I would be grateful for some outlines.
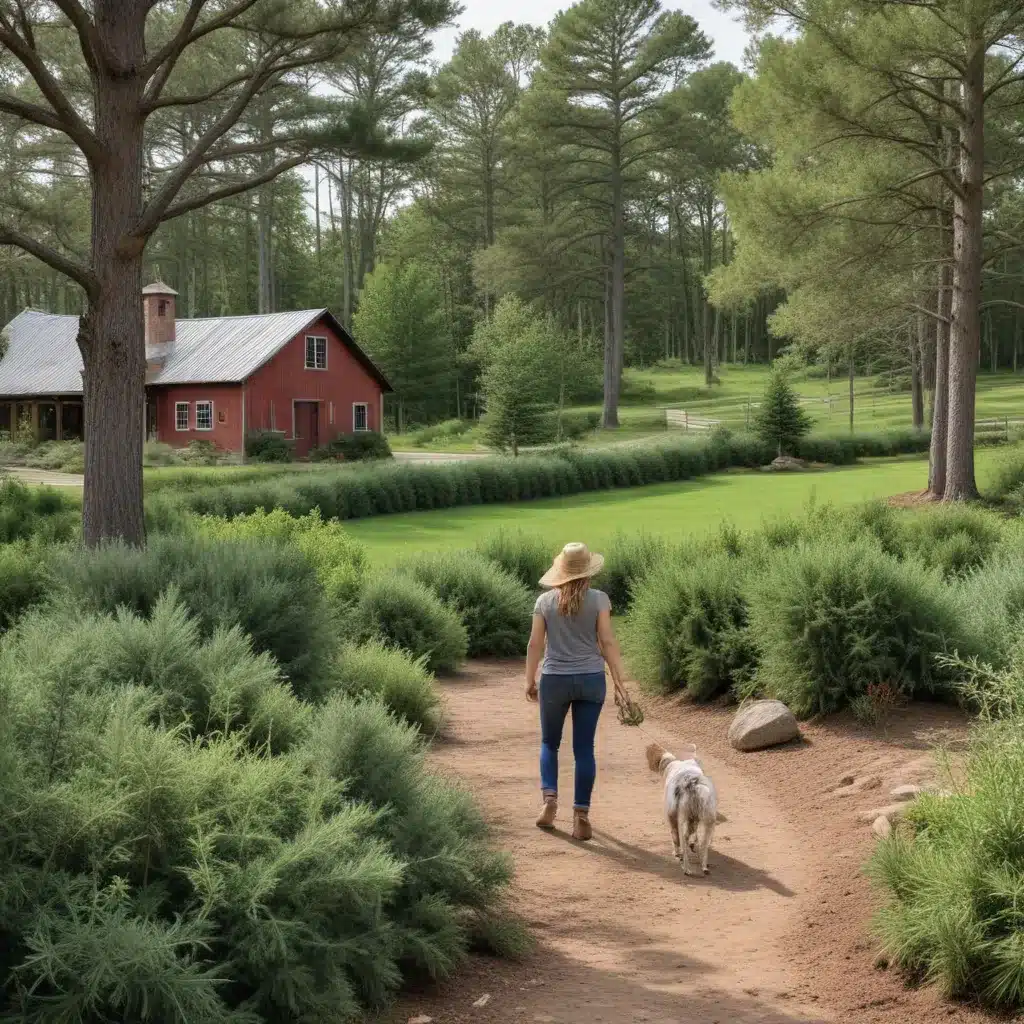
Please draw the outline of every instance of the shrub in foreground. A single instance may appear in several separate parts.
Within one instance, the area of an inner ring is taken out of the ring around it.
[[[316,696],[323,685],[336,646],[328,606],[316,574],[301,551],[287,545],[186,536],[155,536],[144,551],[114,544],[95,551],[65,550],[54,553],[52,571],[56,584],[54,599],[81,610],[112,613],[122,606],[148,618],[161,595],[173,584],[180,600],[208,638],[220,627],[238,626],[252,638],[255,651],[271,653],[299,696]]]
[[[605,551],[606,561],[597,585],[608,594],[613,611],[618,615],[627,611],[633,602],[635,590],[651,572],[669,561],[671,556],[671,546],[662,538],[640,532],[628,534],[620,533],[615,536]]]
[[[69,728],[69,700],[38,699],[36,680],[6,675],[0,733],[4,764],[0,787],[7,817],[7,852],[0,870],[7,1014],[20,1021],[66,1021],[81,1024],[103,1020],[159,1021],[163,1024],[223,1024],[354,1019],[362,1010],[380,1008],[404,982],[419,975],[443,977],[460,963],[471,943],[497,918],[510,869],[489,847],[483,824],[468,797],[428,774],[416,732],[393,721],[380,705],[333,699],[304,746],[292,753],[270,757],[247,750],[237,737],[214,736],[197,744],[152,724],[153,697],[145,688],[107,686],[74,694],[76,728]]]
[[[967,506],[960,505],[926,510],[904,519],[903,528],[906,553],[916,556],[925,564],[939,570],[947,577],[961,575],[984,564],[998,547],[1002,535],[1001,522],[998,516],[988,510]]]
[[[650,574],[637,589],[625,630],[626,646],[630,667],[644,686],[657,691],[686,690],[695,700],[709,700],[731,689],[742,690],[750,680],[757,665],[757,653],[748,629],[743,568],[738,560],[719,554],[682,564],[670,564]]]
[[[389,573],[372,578],[366,583],[359,600],[347,621],[347,628],[353,640],[363,643],[376,640],[409,653],[414,659],[425,658],[426,666],[433,672],[452,672],[466,659],[468,647],[468,634],[457,613],[449,608],[426,586],[405,574]]]
[[[425,749],[415,728],[396,722],[379,703],[335,699],[324,709],[305,747],[310,762],[344,783],[346,796],[381,810],[374,830],[406,867],[395,903],[396,939],[400,960],[435,978],[447,976],[462,961],[468,948],[499,938],[506,944],[490,951],[506,955],[521,952],[524,939],[518,928],[495,928],[499,900],[511,876],[511,859],[494,851],[487,843],[487,828],[469,793],[426,772]]]
[[[1024,730],[1024,645],[1018,644],[1012,667],[997,681],[1006,700],[998,706],[1010,716],[976,731],[962,783],[950,797],[922,796],[908,812],[910,835],[901,831],[879,845],[870,867],[872,878],[888,899],[876,918],[876,929],[893,964],[916,978],[923,977],[935,982],[945,996],[975,1000],[990,1008],[1004,1011],[1024,1008],[1024,961],[1021,954],[1022,921],[1019,895],[1024,874]]]
[[[456,551],[423,555],[399,568],[410,575],[433,593],[458,616],[467,631],[469,657],[508,656],[522,653],[529,633],[534,602],[531,592],[505,571],[471,551]]]
[[[1024,558],[1019,547],[1016,551],[1011,548],[956,582],[955,592],[962,619],[978,640],[978,647],[987,662],[997,666],[1005,663],[1010,648],[1018,637],[1024,634]]]
[[[43,554],[39,551],[24,545],[2,545],[0,549],[0,632],[9,629],[26,610],[42,602],[49,592],[50,582]]]
[[[107,688],[146,687],[154,696],[151,719],[202,737],[237,734],[254,748],[282,752],[302,739],[311,709],[293,695],[269,654],[254,654],[249,639],[237,627],[216,629],[205,641],[197,624],[178,602],[172,588],[154,607],[151,618],[145,619],[123,609],[116,614],[91,614],[62,609],[29,615],[8,639],[0,654],[0,677],[19,680],[21,705],[26,714],[43,714],[46,707],[64,707],[61,728],[70,733],[93,726],[92,720],[79,718],[79,710],[93,708],[93,697]]]
[[[341,650],[334,666],[333,681],[339,691],[353,697],[374,697],[399,718],[428,734],[435,732],[440,723],[441,702],[432,675],[426,667],[426,658],[414,659],[404,651],[389,647],[378,640],[363,644],[347,644]]]
[[[778,553],[751,587],[751,626],[762,657],[757,683],[766,693],[787,703],[798,716],[833,712],[847,705],[871,684],[890,683],[908,697],[949,693],[950,676],[935,657],[948,652],[975,653],[976,643],[961,620],[954,595],[938,575],[913,560],[900,562],[867,540],[846,544],[825,541]]]
[[[539,589],[539,580],[551,565],[552,559],[551,545],[540,536],[520,530],[501,530],[478,544],[476,550],[485,558],[496,564],[516,579],[531,592]]]
[[[56,489],[30,487],[14,479],[0,479],[0,545],[37,537],[43,542],[54,543],[71,540],[79,529],[80,512]]]
[[[193,524],[202,535],[219,540],[267,543],[291,543],[301,551],[312,566],[329,600],[336,611],[344,613],[354,604],[358,597],[367,567],[365,551],[344,529],[337,520],[324,521],[316,508],[305,516],[293,517],[279,508],[268,513],[261,507],[253,512],[237,516],[229,520],[214,516],[197,517]]]

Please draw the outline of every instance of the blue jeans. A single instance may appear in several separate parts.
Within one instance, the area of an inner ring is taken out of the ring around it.
[[[542,675],[539,686],[539,699],[541,730],[540,774],[542,791],[558,793],[558,753],[566,716],[571,709],[573,724],[573,752],[575,764],[574,808],[588,809],[596,776],[596,764],[594,752],[595,735],[606,692],[605,676],[603,672],[578,675]]]

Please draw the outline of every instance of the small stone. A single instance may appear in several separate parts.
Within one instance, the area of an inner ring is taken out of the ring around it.
[[[729,742],[737,750],[747,752],[760,750],[787,743],[799,737],[800,731],[795,717],[784,703],[774,700],[757,700],[741,707],[732,721],[728,733]]]
[[[879,817],[884,817],[888,819],[899,818],[905,814],[908,805],[905,803],[894,803],[865,812],[860,816],[860,820],[866,823],[872,823]]]
[[[433,1024],[433,1018],[426,1015],[419,1015],[408,1020],[407,1024]]]
[[[472,1006],[479,1009],[485,1007],[489,1002],[491,998],[490,994],[485,994],[471,1004]]]
[[[878,816],[874,821],[872,825],[872,831],[879,839],[887,839],[891,835],[892,827],[890,820],[884,816]]]
[[[924,791],[922,787],[911,784],[907,784],[894,787],[890,792],[890,796],[896,801],[902,802],[914,800]]]
[[[533,1019],[538,1024],[556,1024],[556,1018],[549,1015],[541,1014],[536,1014]]]
[[[881,779],[876,776],[865,776],[855,780],[846,786],[833,791],[832,796],[836,798],[843,798],[856,795],[871,790],[881,787]]]

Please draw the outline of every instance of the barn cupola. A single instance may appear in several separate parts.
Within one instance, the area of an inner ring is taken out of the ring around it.
[[[147,368],[151,373],[162,367],[176,338],[176,298],[178,293],[162,281],[158,281],[144,287],[142,291],[143,298]]]

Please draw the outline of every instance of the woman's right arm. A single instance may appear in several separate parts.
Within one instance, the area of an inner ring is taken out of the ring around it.
[[[625,673],[622,661],[620,648],[612,626],[610,611],[603,610],[599,613],[597,626],[598,640],[601,651],[610,671],[617,690],[624,689]]]
[[[546,624],[542,615],[534,613],[527,654],[526,675],[526,693],[528,700],[534,701],[538,698],[537,675],[545,652],[546,638]]]

